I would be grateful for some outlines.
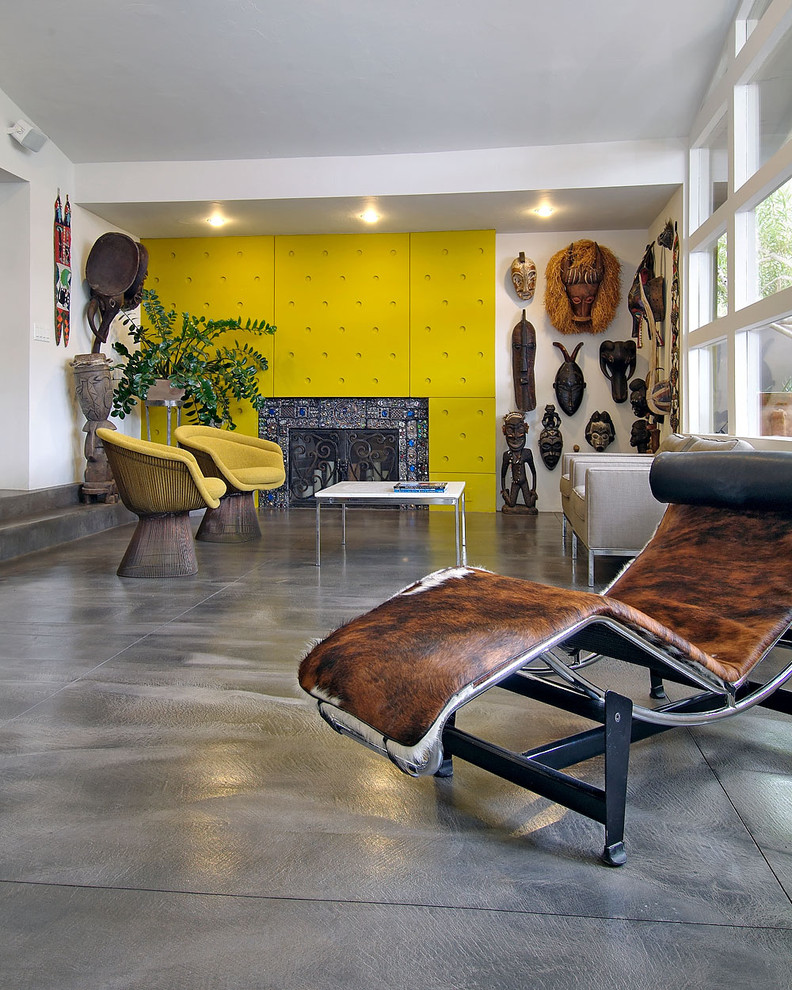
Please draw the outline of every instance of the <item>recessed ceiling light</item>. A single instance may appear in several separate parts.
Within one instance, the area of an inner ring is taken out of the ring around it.
[[[206,222],[213,226],[218,227],[223,226],[227,222],[225,218],[217,214],[215,214],[207,218]]]
[[[546,204],[539,207],[535,208],[532,212],[537,215],[544,218],[553,215],[555,209]]]
[[[380,215],[372,208],[369,208],[359,215],[360,219],[367,223],[376,223],[380,219]]]

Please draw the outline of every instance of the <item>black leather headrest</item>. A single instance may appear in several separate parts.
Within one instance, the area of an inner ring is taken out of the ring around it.
[[[653,495],[659,502],[736,508],[773,509],[786,509],[792,512],[792,452],[779,451],[733,450],[734,451],[668,452],[660,453],[654,458],[650,473],[650,484]]]

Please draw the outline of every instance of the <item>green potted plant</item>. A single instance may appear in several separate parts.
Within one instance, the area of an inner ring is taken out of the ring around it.
[[[113,348],[124,360],[114,366],[123,372],[114,389],[112,413],[122,419],[129,414],[137,403],[144,400],[158,382],[165,380],[174,388],[183,390],[184,410],[191,421],[206,425],[224,426],[232,430],[236,428],[231,411],[231,404],[247,399],[258,410],[265,400],[260,391],[257,375],[269,367],[266,357],[249,342],[227,341],[225,335],[233,331],[259,336],[276,332],[276,327],[263,320],[220,319],[216,320],[184,313],[179,317],[174,310],[166,311],[154,290],[143,290],[142,306],[150,326],[138,326],[126,313],[120,315],[136,348],[131,349],[121,342],[114,342]]]

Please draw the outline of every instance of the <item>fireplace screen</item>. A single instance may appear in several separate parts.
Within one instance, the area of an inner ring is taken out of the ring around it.
[[[428,399],[419,397],[347,397],[286,398],[270,398],[260,411],[259,436],[277,443],[283,451],[287,481],[281,488],[260,493],[259,504],[275,508],[294,506],[314,506],[313,493],[335,483],[348,480],[375,481],[428,480],[428,458],[429,430]]]
[[[289,434],[289,476],[291,505],[312,504],[312,496],[317,491],[342,481],[399,481],[399,430],[341,429],[309,429],[305,430],[291,430]]]

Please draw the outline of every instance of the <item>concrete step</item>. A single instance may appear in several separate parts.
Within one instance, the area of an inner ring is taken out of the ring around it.
[[[28,492],[3,490],[0,494],[0,560],[6,560],[75,540],[123,524],[136,521],[136,516],[120,503],[80,503],[80,484],[74,484]]]

